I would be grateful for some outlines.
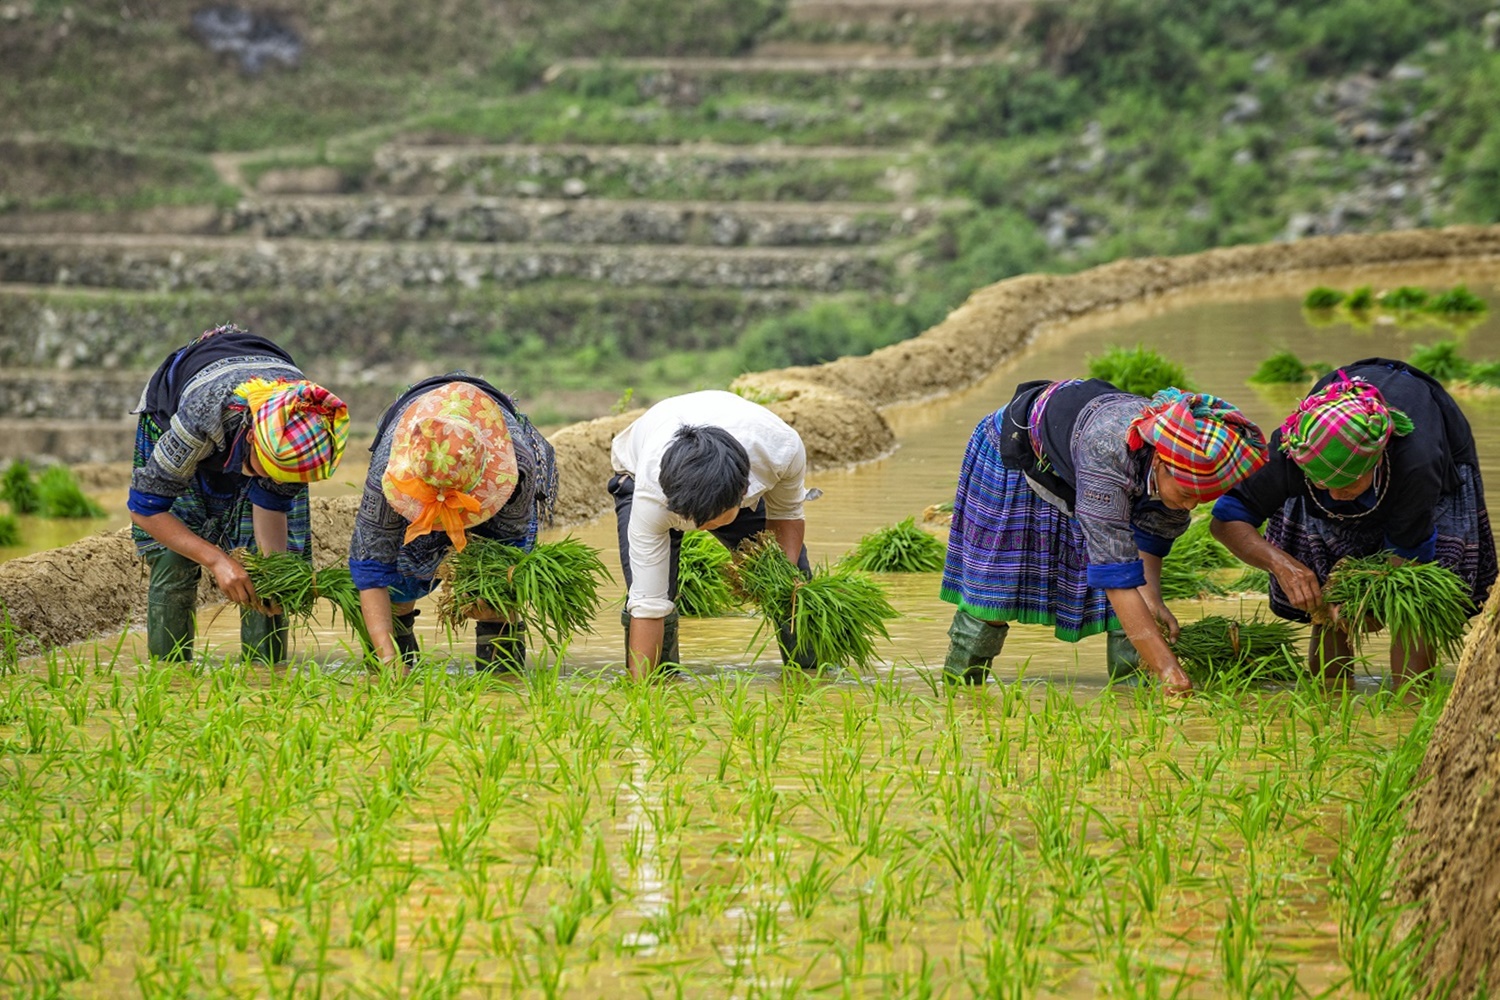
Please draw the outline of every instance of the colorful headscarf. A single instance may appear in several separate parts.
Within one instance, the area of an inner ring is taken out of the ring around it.
[[[490,395],[468,383],[451,382],[418,396],[396,422],[388,465],[382,479],[382,492],[394,510],[410,523],[403,538],[405,542],[439,529],[446,532],[455,549],[461,552],[467,544],[465,529],[487,521],[506,504],[520,481],[514,447],[502,409]]]
[[[254,450],[270,479],[285,482],[309,482],[327,479],[335,470],[347,445],[349,418],[347,405],[328,390],[310,381],[275,381],[256,377],[236,388],[236,393],[246,404],[252,416],[252,442]]]
[[[1261,430],[1233,405],[1211,394],[1187,393],[1173,387],[1158,392],[1131,425],[1126,442],[1131,449],[1150,443],[1177,484],[1193,499],[1201,503],[1216,499],[1267,462],[1267,446]]]
[[[1324,489],[1345,489],[1377,466],[1391,435],[1408,435],[1413,429],[1412,421],[1403,411],[1388,408],[1377,386],[1359,379],[1349,379],[1342,370],[1328,386],[1305,399],[1282,425],[1281,449],[1299,466],[1310,481]]]

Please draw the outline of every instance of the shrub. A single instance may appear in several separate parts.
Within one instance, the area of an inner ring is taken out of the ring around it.
[[[1305,297],[1303,302],[1304,308],[1319,310],[1334,309],[1346,299],[1345,293],[1341,291],[1324,286],[1319,286],[1310,290]]]
[[[37,513],[39,506],[39,499],[36,486],[29,464],[23,460],[13,460],[6,468],[0,480],[0,497],[9,502],[13,514],[28,514]]]
[[[755,371],[824,363],[845,356],[862,355],[900,339],[907,332],[898,326],[882,327],[876,324],[873,312],[849,303],[827,300],[784,316],[770,317],[755,324],[740,338],[739,359],[743,370]]]
[[[1249,381],[1261,384],[1283,384],[1303,382],[1313,376],[1313,370],[1289,351],[1283,350],[1274,354],[1262,362]]]
[[[106,516],[103,508],[83,492],[69,469],[60,465],[47,468],[37,480],[37,489],[39,513],[44,517],[69,519],[100,518]]]
[[[1469,376],[1472,367],[1471,363],[1457,355],[1457,344],[1452,341],[1440,341],[1431,345],[1417,345],[1409,359],[1409,363],[1427,373],[1440,382],[1445,383],[1462,380]]]
[[[1150,397],[1162,389],[1173,386],[1183,389],[1192,388],[1184,368],[1154,351],[1138,345],[1133,348],[1110,346],[1102,356],[1088,358],[1088,373],[1090,377],[1106,380],[1124,392]]]

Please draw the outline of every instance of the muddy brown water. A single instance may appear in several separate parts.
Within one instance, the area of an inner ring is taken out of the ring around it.
[[[1085,375],[1088,357],[1116,344],[1149,346],[1183,365],[1198,387],[1232,400],[1269,431],[1292,409],[1304,388],[1250,385],[1246,381],[1264,358],[1286,348],[1307,362],[1343,363],[1370,356],[1408,357],[1416,346],[1457,336],[1462,354],[1472,360],[1500,360],[1500,318],[1492,314],[1462,334],[1434,323],[1402,325],[1380,319],[1361,329],[1342,322],[1312,325],[1299,305],[1307,289],[1319,284],[1346,289],[1368,283],[1379,289],[1408,283],[1434,289],[1462,283],[1500,308],[1500,261],[1320,271],[1185,291],[1043,329],[1023,355],[970,388],[934,401],[893,406],[884,413],[899,438],[899,448],[886,458],[854,468],[817,472],[808,481],[825,495],[808,506],[807,542],[814,561],[835,561],[868,532],[920,513],[930,504],[951,498],[966,441],[977,421],[1007,400],[1017,382]],[[938,574],[884,576],[883,580],[901,617],[890,624],[891,644],[882,648],[882,660],[899,671],[920,670],[942,662],[952,608],[938,599]],[[1045,626],[1014,626],[998,668],[999,676],[1073,681],[1086,687],[1104,684],[1103,637],[1071,645],[1054,640]],[[691,671],[752,670],[774,676],[778,668],[774,649],[755,648],[756,619],[733,617],[682,622],[682,655]],[[591,672],[620,666],[623,639],[618,621],[622,585],[616,583],[592,634],[578,638],[567,652],[568,668]],[[1483,471],[1495,478],[1500,470],[1500,392],[1458,395],[1477,436]],[[1231,598],[1177,602],[1173,609],[1182,622],[1210,614],[1247,615],[1264,608],[1264,601]],[[346,655],[347,634],[328,623],[299,635],[300,649],[320,659],[343,660]],[[611,514],[554,534],[573,534],[600,549],[612,570],[618,571],[613,518]],[[210,646],[232,650],[238,634],[234,611],[209,612],[206,633]],[[461,633],[455,640],[437,631],[430,608],[419,623],[426,644],[463,654],[471,636]],[[363,471],[349,466],[319,490],[328,496],[356,492]],[[1384,672],[1384,642],[1372,643],[1374,672]]]

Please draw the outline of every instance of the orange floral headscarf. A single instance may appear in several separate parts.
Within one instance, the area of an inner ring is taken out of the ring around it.
[[[465,530],[485,522],[503,507],[514,491],[519,478],[513,443],[501,407],[494,399],[473,385],[453,381],[420,395],[397,420],[388,464],[382,479],[382,492],[394,510],[409,522],[404,542],[439,529],[446,532],[455,549],[461,552],[467,544]]]

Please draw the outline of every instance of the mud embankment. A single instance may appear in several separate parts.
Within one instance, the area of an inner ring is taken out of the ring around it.
[[[896,442],[879,409],[895,402],[938,396],[973,383],[1024,346],[1046,324],[1205,283],[1253,280],[1295,270],[1488,256],[1500,253],[1500,227],[1464,227],[1377,235],[1311,239],[1295,244],[1232,248],[1176,258],[1132,259],[1068,276],[1021,276],[979,290],[940,324],[916,338],[860,358],[847,358],[821,366],[756,373],[742,377],[736,387],[762,399],[802,433],[813,468],[868,461],[890,450]],[[42,643],[58,643],[108,633],[140,619],[145,600],[144,575],[127,536],[120,532],[0,565],[0,592],[19,628]],[[580,522],[608,510],[609,439],[634,416],[628,413],[573,425],[554,434],[563,481],[558,524]],[[318,504],[317,554],[323,563],[342,558],[352,524],[353,501]]]

